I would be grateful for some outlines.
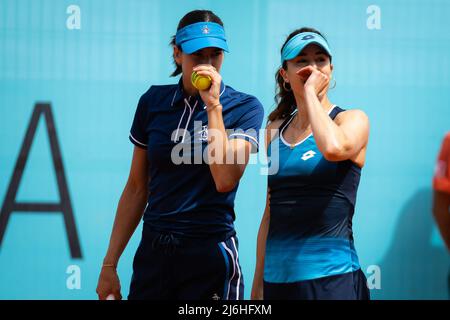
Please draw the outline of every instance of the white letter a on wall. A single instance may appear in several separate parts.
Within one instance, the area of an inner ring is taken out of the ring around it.
[[[81,11],[79,6],[75,5],[71,5],[67,7],[66,13],[71,15],[67,18],[66,23],[66,25],[69,30],[80,29],[81,29]]]
[[[369,15],[366,22],[367,28],[370,30],[380,30],[381,28],[381,10],[379,6],[375,5],[372,5],[368,6],[366,11]]]

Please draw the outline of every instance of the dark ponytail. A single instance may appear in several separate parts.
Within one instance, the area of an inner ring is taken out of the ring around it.
[[[276,93],[274,99],[277,106],[274,111],[270,112],[268,119],[270,123],[278,119],[284,119],[290,115],[296,108],[295,104],[296,104],[295,98],[289,84],[285,82],[278,69],[275,75],[276,84]],[[307,32],[313,32],[323,36],[318,30],[312,28],[304,27],[294,31],[288,36],[283,45],[280,51],[280,54],[288,41],[295,36],[300,33]],[[287,70],[287,64],[285,60],[282,65],[283,69]]]
[[[202,22],[213,22],[218,24],[223,27],[223,23],[220,18],[211,11],[207,10],[195,10],[186,14],[179,22],[177,29],[177,31],[191,24]],[[175,71],[171,75],[172,78],[182,73],[182,69],[180,65],[178,65],[174,58],[173,62],[176,67]],[[175,34],[171,39],[170,45],[177,46],[175,40]],[[181,47],[178,46],[178,47],[181,52]]]

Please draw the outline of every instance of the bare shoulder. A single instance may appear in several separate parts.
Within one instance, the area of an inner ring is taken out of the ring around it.
[[[337,124],[341,124],[349,122],[356,123],[363,125],[368,125],[369,123],[369,119],[366,113],[363,111],[359,109],[349,109],[351,110],[347,110],[340,113],[336,116],[335,120]]]
[[[268,145],[278,133],[278,130],[282,124],[284,120],[285,119],[279,119],[272,121],[267,124],[266,129],[265,135],[266,141],[266,148]]]
[[[266,130],[270,130],[279,129],[279,128],[283,122],[285,120],[283,119],[278,119],[273,121],[272,121],[267,124],[266,129]]]

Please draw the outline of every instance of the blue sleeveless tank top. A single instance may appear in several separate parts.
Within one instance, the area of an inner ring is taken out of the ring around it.
[[[360,177],[361,168],[350,160],[332,162],[325,159],[316,144],[312,134],[292,147],[283,139],[283,132],[291,122],[296,113],[292,113],[280,127],[279,134],[273,139],[268,148],[270,165],[278,165],[278,173],[268,176],[268,185],[270,189],[270,223],[266,245],[264,281],[276,283],[287,283],[313,279],[356,271],[360,267],[353,241],[352,220]],[[334,105],[328,115],[334,120],[337,114],[345,110]],[[271,148],[278,148],[278,157],[272,157]]]

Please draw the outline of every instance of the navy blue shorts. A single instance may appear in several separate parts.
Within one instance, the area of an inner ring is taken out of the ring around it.
[[[234,235],[222,241],[210,239],[186,239],[178,238],[169,233],[158,233],[151,230],[144,224],[142,238],[133,260],[133,272],[128,299],[133,300],[232,300],[243,299],[244,283],[238,255],[238,240]]]
[[[269,283],[264,281],[263,293],[265,300],[370,300],[370,293],[367,284],[367,280],[360,268],[357,271],[336,275],[310,280],[301,281],[292,283]]]

